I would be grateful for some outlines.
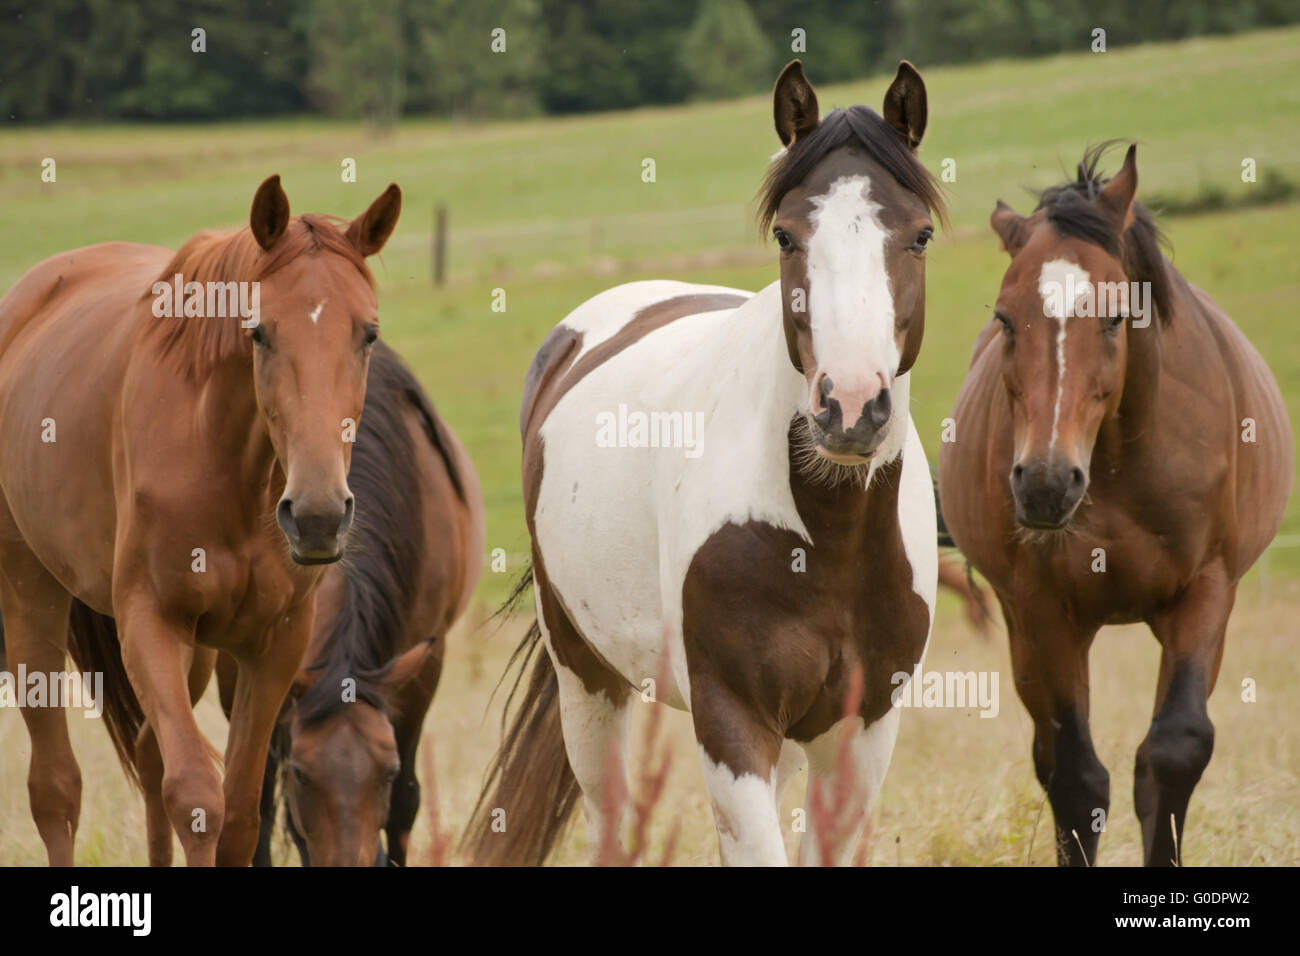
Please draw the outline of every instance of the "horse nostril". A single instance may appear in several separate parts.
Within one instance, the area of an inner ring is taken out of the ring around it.
[[[1085,480],[1085,476],[1083,470],[1077,466],[1071,469],[1070,477],[1072,486],[1076,487],[1082,485]]]
[[[1012,479],[1018,482],[1023,479],[1024,467],[1021,463],[1016,463],[1013,468]]]
[[[819,384],[819,391],[821,396],[824,401],[829,398],[833,389],[833,381],[828,375],[824,375]]]
[[[292,501],[287,498],[282,498],[277,507],[276,513],[277,523],[283,532],[287,534],[296,535],[297,533],[296,523],[294,521],[292,507]]]
[[[891,415],[892,409],[892,402],[889,389],[882,389],[873,401],[869,403],[870,419],[873,428],[879,429],[887,423]]]

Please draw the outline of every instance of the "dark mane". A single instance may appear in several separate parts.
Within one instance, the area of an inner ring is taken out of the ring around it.
[[[414,466],[414,452],[403,414],[414,404],[430,427],[438,420],[416,379],[392,351],[380,341],[375,344],[369,368],[365,408],[353,450],[348,482],[355,495],[356,513],[343,566],[345,580],[343,604],[330,624],[330,631],[310,668],[317,677],[297,702],[297,718],[305,724],[317,723],[344,706],[340,689],[342,680],[350,677],[356,681],[356,698],[382,710],[385,705],[377,684],[396,656],[417,589],[422,541],[419,516],[423,507],[420,476]],[[460,488],[459,474],[450,469],[453,482]],[[445,462],[451,457],[439,447]]]
[[[1111,140],[1089,146],[1077,167],[1078,175],[1075,180],[1046,189],[1041,193],[1036,210],[1043,210],[1046,218],[1062,236],[1074,237],[1099,246],[1120,261],[1130,281],[1149,282],[1157,314],[1162,322],[1168,322],[1172,315],[1171,286],[1176,274],[1161,250],[1169,244],[1146,208],[1136,201],[1133,207],[1134,222],[1122,235],[1118,234],[1112,221],[1096,204],[1097,197],[1108,182],[1098,171],[1101,160],[1119,141]]]
[[[826,115],[810,133],[798,139],[771,165],[760,188],[758,220],[761,232],[766,233],[770,228],[782,198],[792,189],[798,186],[829,153],[844,146],[856,146],[893,176],[901,186],[918,196],[946,228],[948,212],[938,184],[907,146],[898,132],[874,111],[864,106],[859,105],[832,111]]]
[[[326,215],[306,214],[291,219],[285,233],[269,252],[261,250],[248,227],[232,233],[202,232],[184,243],[155,281],[170,283],[178,273],[185,283],[261,281],[304,254],[326,252],[340,255],[356,268],[373,289],[374,279],[362,256],[345,237],[340,227],[348,222]],[[159,350],[159,356],[188,379],[201,379],[224,360],[239,354],[251,354],[250,335],[236,318],[156,318],[150,313],[142,336]],[[152,299],[151,288],[142,298]]]

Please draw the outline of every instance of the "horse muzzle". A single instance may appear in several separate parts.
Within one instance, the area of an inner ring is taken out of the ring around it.
[[[1017,462],[1011,472],[1010,480],[1017,522],[1023,527],[1034,530],[1059,530],[1065,527],[1073,516],[1088,486],[1088,475],[1082,467],[1068,463],[1052,463],[1042,460],[1027,462]]]
[[[859,464],[871,458],[887,437],[892,419],[892,402],[889,388],[881,387],[868,398],[854,397],[850,394],[838,395],[829,376],[822,375],[818,383],[818,402],[809,418],[811,431],[819,453],[824,457],[843,464]],[[841,398],[851,406],[848,415]]]
[[[354,499],[350,494],[339,507],[331,508],[309,507],[299,504],[288,498],[282,498],[276,510],[277,522],[289,543],[291,556],[295,563],[306,566],[334,563],[342,557],[344,540],[352,522],[354,511]]]

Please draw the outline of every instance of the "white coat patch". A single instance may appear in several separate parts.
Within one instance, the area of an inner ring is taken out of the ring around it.
[[[1058,383],[1049,448],[1049,456],[1054,450],[1058,435],[1059,416],[1063,393],[1066,366],[1065,345],[1068,319],[1074,317],[1076,302],[1084,296],[1091,275],[1077,264],[1065,259],[1056,259],[1044,263],[1041,270],[1038,287],[1044,303],[1044,315],[1057,318],[1058,326],[1056,345],[1058,372]],[[1067,291],[1073,291],[1073,298]]]

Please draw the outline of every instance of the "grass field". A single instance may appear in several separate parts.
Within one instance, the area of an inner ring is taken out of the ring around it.
[[[1030,753],[1033,727],[1013,692],[1004,636],[981,642],[946,594],[941,601],[925,668],[998,671],[1001,696],[998,716],[984,719],[974,710],[910,710],[904,713],[894,757],[873,822],[869,862],[878,865],[1051,865],[1054,861],[1051,813],[1034,775]],[[1300,865],[1300,657],[1297,653],[1295,608],[1300,606],[1300,581],[1272,582],[1266,601],[1253,586],[1244,589],[1231,624],[1219,684],[1208,709],[1216,730],[1216,751],[1193,798],[1184,843],[1185,865]],[[423,747],[432,750],[443,829],[458,835],[472,808],[484,769],[497,741],[500,698],[488,712],[485,704],[522,627],[517,623],[498,633],[461,627],[450,644],[448,665],[425,727]],[[1100,865],[1139,865],[1142,861],[1138,825],[1132,802],[1132,758],[1150,720],[1159,648],[1145,628],[1127,627],[1104,630],[1092,653],[1092,724],[1096,751],[1111,774],[1111,811],[1099,856]],[[89,865],[145,865],[143,806],[120,772],[100,722],[72,714],[70,724],[85,783],[76,861]],[[650,829],[652,860],[660,857],[675,820],[681,827],[673,864],[717,865],[717,843],[688,715],[670,711],[664,725],[673,760],[667,787]],[[28,811],[25,776],[29,743],[19,715],[0,712],[0,864],[40,865],[46,858]],[[578,865],[588,861],[584,825],[577,819],[554,862]],[[224,741],[226,724],[212,691],[199,705],[199,723],[211,740]],[[427,800],[411,842],[413,860],[425,858],[430,846]],[[804,803],[803,777],[794,780],[784,802],[782,819]],[[634,768],[650,706],[634,712]],[[284,838],[275,845],[276,861],[297,864],[296,853]],[[1242,680],[1249,676],[1259,685],[1257,703],[1241,701]],[[430,779],[421,771],[427,799]],[[786,833],[792,855],[796,836]]]
[[[729,103],[484,125],[409,120],[384,139],[353,125],[299,119],[238,125],[63,127],[6,130],[0,150],[0,290],[47,254],[116,238],[175,246],[201,228],[243,224],[256,185],[279,171],[294,210],[356,215],[391,179],[405,190],[404,217],[377,270],[385,337],[408,359],[477,462],[488,505],[488,546],[520,554],[528,546],[519,502],[517,410],[524,370],[545,332],[583,299],[619,281],[662,276],[758,289],[776,279],[775,250],[756,236],[751,199],[776,144],[767,97]],[[930,127],[920,155],[933,170],[952,158],[957,180],[946,184],[954,226],[929,253],[927,336],[912,388],[912,414],[933,458],[978,329],[986,320],[1005,262],[985,221],[999,196],[1028,213],[1028,192],[1062,179],[1089,142],[1115,137],[1139,140],[1140,193],[1188,196],[1212,184],[1236,199],[1255,186],[1240,182],[1242,158],[1300,180],[1300,28],[1037,60],[923,70],[930,95]],[[907,713],[875,825],[872,861],[937,864],[1050,862],[1050,820],[1029,762],[1030,726],[1011,690],[1004,640],[978,643],[944,597],[929,661],[951,660],[962,669],[1002,668],[1002,710],[992,721],[948,710]],[[1299,863],[1300,671],[1297,662],[1300,547],[1271,551],[1266,582],[1252,571],[1232,622],[1220,689],[1211,702],[1219,748],[1194,799],[1186,849],[1188,863]],[[1176,266],[1217,298],[1267,357],[1300,426],[1300,337],[1293,326],[1300,289],[1300,206],[1291,203],[1166,220]],[[1112,814],[1102,862],[1139,862],[1131,798],[1132,754],[1149,721],[1157,645],[1138,628],[1103,632],[1093,659],[1096,748],[1112,773]],[[464,821],[495,739],[495,719],[483,720],[485,699],[515,637],[512,625],[495,637],[460,631],[424,737],[434,750],[445,819],[454,830]],[[77,859],[89,863],[143,863],[142,814],[113,763],[102,727],[73,718],[87,790]],[[17,714],[0,712],[0,864],[44,861],[25,802],[26,733]],[[666,803],[684,822],[679,863],[716,863],[716,846],[685,719],[674,719],[677,761]],[[450,208],[449,283],[436,290],[430,280],[430,232],[437,202]],[[862,102],[877,108],[889,77],[818,89],[823,108]],[[212,700],[203,701],[203,724],[214,740],[224,738],[224,723]],[[480,593],[484,606],[499,598],[511,576],[487,574]],[[1292,500],[1282,534],[1300,541],[1300,510]],[[1260,680],[1259,703],[1240,702],[1241,679]],[[356,159],[359,183],[343,184],[338,174],[344,157]],[[45,156],[57,161],[57,183],[39,179]],[[581,827],[561,861],[580,862]],[[656,182],[642,182],[642,159],[656,160]],[[490,310],[497,288],[507,292],[505,313]]]

